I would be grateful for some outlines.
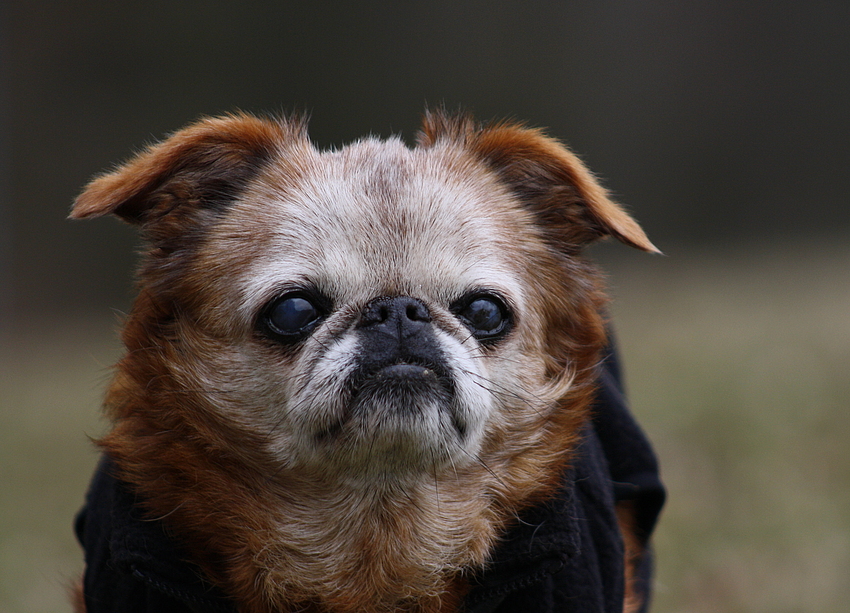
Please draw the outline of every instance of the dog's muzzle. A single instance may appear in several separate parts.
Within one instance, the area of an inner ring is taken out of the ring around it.
[[[454,386],[435,332],[429,310],[423,302],[411,297],[379,297],[366,305],[357,326],[360,349],[356,367],[349,377],[348,388],[351,394],[352,409],[356,411],[369,411],[372,406],[394,406],[398,412],[415,411],[425,402],[434,403],[447,408],[451,403],[454,393]]]

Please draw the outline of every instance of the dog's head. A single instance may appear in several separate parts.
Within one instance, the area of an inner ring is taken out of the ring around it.
[[[641,250],[656,251],[635,222],[611,200],[573,153],[538,131],[508,124],[480,127],[467,118],[428,114],[416,147],[368,138],[337,151],[319,152],[309,143],[303,122],[236,116],[200,121],[92,182],[76,202],[71,216],[82,219],[111,213],[140,227],[149,245],[139,272],[139,293],[123,332],[127,348],[106,401],[116,426],[102,443],[155,517],[163,516],[208,575],[254,611],[289,610],[319,602],[319,610],[395,610],[399,602],[425,598],[439,611],[456,578],[486,562],[494,540],[517,510],[551,491],[574,450],[593,398],[597,367],[605,343],[603,297],[597,273],[579,254],[588,243],[609,235]]]
[[[478,128],[467,119],[428,115],[417,147],[410,149],[397,140],[364,140],[337,151],[317,152],[308,141],[302,123],[235,116],[198,122],[91,184],[76,203],[71,216],[81,218],[111,213],[140,226],[151,247],[142,265],[140,294],[124,336],[130,352],[123,365],[124,389],[146,397],[143,406],[184,406],[185,415],[168,415],[252,464],[276,463],[279,470],[303,471],[376,483],[503,461],[539,444],[557,422],[570,421],[570,394],[583,393],[603,338],[596,281],[577,253],[589,242],[608,234],[643,250],[655,250],[638,227],[606,194],[574,155],[537,131],[509,125]]]

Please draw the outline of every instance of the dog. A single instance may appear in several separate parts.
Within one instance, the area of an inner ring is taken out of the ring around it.
[[[88,561],[78,608],[98,611],[383,612],[506,611],[560,606],[561,598],[583,611],[582,590],[609,610],[639,610],[647,589],[640,578],[656,509],[646,512],[637,496],[621,496],[605,462],[605,437],[596,432],[602,371],[610,361],[603,282],[582,251],[592,242],[609,236],[645,252],[658,252],[637,223],[606,192],[573,152],[541,131],[511,122],[480,125],[466,115],[427,111],[416,145],[368,137],[338,150],[318,151],[309,141],[305,120],[237,114],[197,121],[90,183],[73,204],[72,219],[112,215],[139,227],[147,246],[138,272],[138,295],[122,329],[125,349],[104,402],[112,429],[98,442],[105,456],[76,527]]]

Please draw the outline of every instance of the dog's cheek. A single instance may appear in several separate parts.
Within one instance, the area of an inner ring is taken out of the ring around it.
[[[532,308],[526,308],[519,323],[505,343],[483,358],[487,371],[487,385],[492,391],[494,403],[483,448],[485,456],[498,449],[500,453],[506,448],[518,450],[539,445],[539,436],[547,427],[548,420],[563,393],[563,389],[554,389],[547,373],[548,358],[543,344],[542,323],[538,313]]]
[[[467,454],[471,456],[476,453],[497,405],[498,387],[493,380],[488,368],[487,360],[480,347],[468,347],[446,332],[438,332],[437,336],[447,360],[447,365],[454,380],[455,397],[454,401],[456,418],[462,423],[464,436],[461,442]]]
[[[279,462],[280,449],[293,447],[291,442],[279,443],[283,439],[292,439],[285,412],[293,385],[291,361],[259,344],[247,335],[222,338],[200,328],[196,322],[182,320],[176,324],[173,342],[168,345],[170,351],[163,353],[164,365],[170,375],[166,378],[172,390],[170,395],[179,400],[182,407],[181,413],[207,445],[218,447],[250,464]]]
[[[309,339],[292,367],[290,382],[291,393],[286,406],[282,408],[281,420],[285,420],[286,426],[292,436],[290,451],[309,461],[316,459],[317,450],[315,441],[345,418],[350,399],[345,384],[349,374],[356,367],[355,360],[358,345],[354,335],[345,335],[334,341],[327,339]]]

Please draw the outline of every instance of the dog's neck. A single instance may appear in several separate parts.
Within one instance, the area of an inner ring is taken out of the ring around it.
[[[492,501],[499,487],[483,466],[441,476],[425,476],[417,483],[369,489],[296,474],[278,474],[273,480],[223,462],[198,462],[199,453],[176,439],[164,444],[172,435],[163,431],[155,432],[139,418],[129,417],[120,421],[114,431],[101,442],[118,466],[120,475],[137,489],[151,518],[161,518],[192,554],[192,559],[225,591],[246,605],[239,611],[402,611],[435,612],[456,610],[465,592],[460,577],[463,571],[482,566],[504,520],[493,512]]]

